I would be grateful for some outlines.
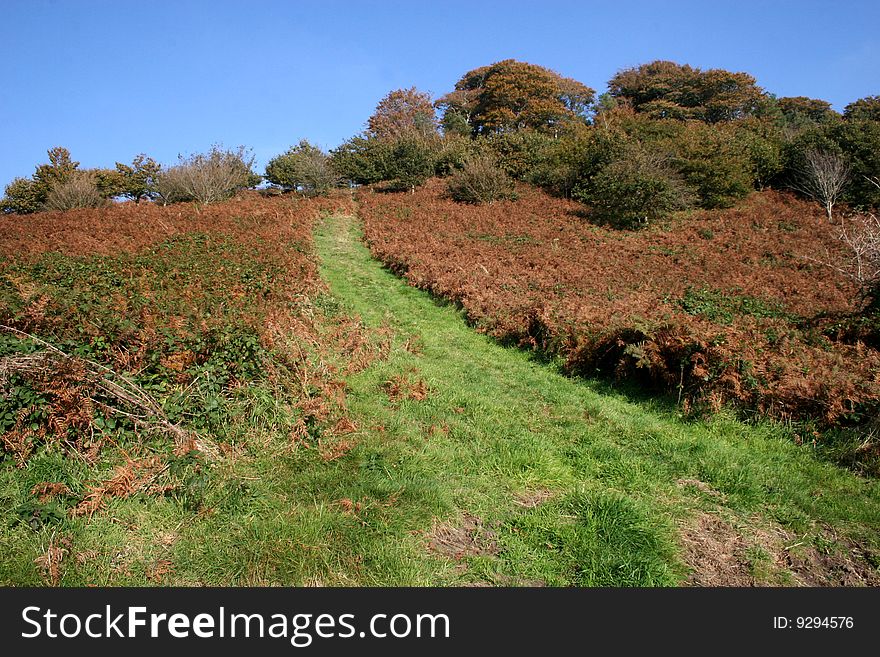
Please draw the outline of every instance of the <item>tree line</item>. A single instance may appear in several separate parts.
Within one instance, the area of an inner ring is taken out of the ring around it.
[[[165,202],[221,200],[264,179],[272,186],[305,194],[323,194],[343,183],[381,185],[390,190],[412,190],[433,176],[448,177],[450,195],[465,202],[490,202],[513,195],[514,181],[525,181],[590,205],[592,218],[621,227],[639,227],[678,209],[728,207],[753,190],[770,186],[793,189],[822,203],[830,219],[836,203],[867,209],[880,206],[880,95],[858,99],[838,114],[827,101],[803,97],[778,98],[759,87],[750,74],[657,61],[617,72],[601,96],[588,86],[544,67],[509,59],[466,72],[450,92],[436,99],[414,88],[396,90],[383,97],[362,131],[327,153],[305,140],[270,160],[262,177],[253,171],[253,159],[245,149],[225,150],[217,146],[165,168],[144,154],[113,169],[81,170],[65,149],[56,148],[30,178],[18,178],[8,185],[0,209],[8,213],[98,206],[111,198],[150,199]]]

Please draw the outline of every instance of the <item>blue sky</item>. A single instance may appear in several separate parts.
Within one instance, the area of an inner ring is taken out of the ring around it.
[[[361,130],[378,101],[391,89],[413,86],[440,96],[470,69],[510,57],[549,67],[602,91],[615,71],[656,59],[668,59],[704,68],[719,67],[752,73],[762,87],[780,96],[804,95],[828,100],[838,109],[860,97],[880,94],[880,2],[873,0],[823,2],[778,0],[723,2],[694,1],[470,2],[321,1],[53,0],[0,0],[0,50],[3,66],[0,108],[0,186],[17,176],[29,176],[51,146],[65,145],[84,166],[109,166],[143,152],[167,164],[181,154],[203,151],[215,142],[253,147],[259,165],[304,137],[328,149]]]

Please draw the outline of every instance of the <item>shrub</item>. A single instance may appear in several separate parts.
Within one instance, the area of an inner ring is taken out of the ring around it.
[[[471,159],[464,164],[463,168],[455,172],[448,181],[448,189],[450,194],[456,201],[480,204],[488,204],[498,200],[512,197],[514,192],[514,185],[512,180],[496,163],[490,156],[479,156]]]
[[[480,149],[481,142],[466,136],[454,133],[446,133],[442,139],[435,160],[435,174],[439,176],[447,176],[462,168]]]
[[[383,180],[384,164],[390,150],[389,143],[384,141],[359,135],[348,140],[335,149],[331,150],[329,164],[334,172],[343,179],[358,184],[372,184]]]
[[[592,215],[596,220],[621,228],[640,227],[663,217],[674,211],[687,208],[692,204],[693,194],[670,165],[668,159],[637,147],[630,147],[624,156],[607,165],[592,179],[587,187],[575,190],[575,197],[588,203],[592,209]]]
[[[155,183],[155,191],[157,199],[164,205],[181,202],[193,201],[194,198],[187,189],[184,173],[181,167],[175,166],[167,169],[158,176]]]
[[[415,134],[411,134],[399,138],[392,142],[388,158],[384,160],[382,170],[382,180],[392,181],[396,187],[412,191],[418,186],[424,183],[434,173],[439,143],[434,140],[425,138]]]
[[[683,178],[698,193],[700,206],[706,208],[730,208],[737,200],[746,196],[754,187],[753,163],[749,147],[743,140],[737,139],[735,128],[717,125],[712,126],[696,122],[687,123],[681,134],[669,145],[669,149],[676,154],[676,168]]]
[[[527,181],[539,186],[556,195],[569,198],[577,187],[583,187],[606,165],[621,155],[627,147],[628,139],[623,131],[609,128],[604,122],[602,127],[595,127],[571,132],[555,140],[542,149],[533,166],[526,176]]]
[[[282,187],[299,191],[308,196],[323,195],[338,184],[339,177],[331,167],[328,156],[320,149],[312,145],[307,140],[303,140],[296,146],[291,148],[286,152],[270,160],[266,168],[265,177],[269,182]]]
[[[188,159],[181,157],[178,165],[171,167],[157,177],[156,185],[158,195],[165,204],[186,201],[195,201],[204,204],[220,201],[230,198],[239,191],[257,185],[261,178],[252,172],[254,157],[249,155],[243,146],[234,151],[224,150],[215,145],[208,153],[191,155]]]
[[[85,208],[95,208],[104,206],[108,204],[107,198],[102,194],[97,183],[96,176],[93,172],[77,171],[68,177],[65,181],[54,184],[48,194],[43,209],[47,210],[62,211]]]

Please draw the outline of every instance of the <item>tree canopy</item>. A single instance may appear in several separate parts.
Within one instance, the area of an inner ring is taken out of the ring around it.
[[[379,102],[374,113],[369,119],[367,125],[367,136],[381,139],[394,139],[413,131],[424,134],[436,132],[437,128],[437,122],[431,96],[427,93],[418,91],[414,86],[408,89],[399,89],[390,92]]]
[[[847,120],[861,120],[880,121],[880,96],[871,96],[859,99],[847,105],[844,110],[844,115]]]
[[[618,72],[609,82],[609,90],[613,97],[627,101],[638,112],[649,114],[652,118],[693,119],[711,123],[734,120],[756,113],[766,101],[766,96],[753,77],[743,72],[736,73],[720,69],[703,70],[686,65],[660,60]]]
[[[826,123],[840,117],[838,113],[832,109],[831,104],[826,101],[802,96],[796,97],[784,97],[776,99],[776,103],[787,123],[796,126],[812,123]]]
[[[509,59],[469,71],[456,83],[454,91],[440,98],[436,103],[443,113],[443,125],[446,132],[469,132],[474,135],[509,132],[526,129],[554,132],[567,122],[584,121],[594,101],[594,90],[577,81],[540,66]]]

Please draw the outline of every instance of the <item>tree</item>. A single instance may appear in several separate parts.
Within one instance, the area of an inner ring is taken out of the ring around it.
[[[115,166],[119,177],[119,190],[117,194],[131,199],[138,203],[143,197],[150,198],[156,196],[155,188],[157,179],[161,171],[161,165],[144,154],[139,154],[133,160],[131,165],[127,165],[117,162]]]
[[[783,153],[785,138],[783,130],[775,121],[767,118],[750,117],[735,123],[736,141],[743,145],[750,159],[752,178],[758,189],[762,189],[776,179],[783,172],[785,163]]]
[[[383,180],[385,162],[391,149],[386,141],[375,139],[370,139],[362,135],[358,135],[348,140],[335,149],[331,150],[329,163],[333,171],[345,180],[358,184],[372,184]]]
[[[508,132],[527,129],[556,133],[567,123],[575,121],[584,122],[594,99],[594,91],[576,80],[565,78],[554,71],[535,65],[510,59],[469,71],[456,83],[454,91],[438,99],[436,104],[443,114],[442,123],[445,131],[462,132],[467,125],[473,135]]]
[[[594,123],[601,123],[602,127],[609,128],[608,115],[618,108],[619,104],[618,100],[607,92],[600,95],[595,105],[595,110]]]
[[[765,102],[764,91],[757,86],[754,77],[742,72],[736,73],[720,69],[703,70],[669,61],[656,61],[619,72],[609,81],[609,92],[616,98],[627,102],[638,112],[646,113],[655,118],[669,118],[681,120],[693,119],[711,123],[735,120],[758,112]]]
[[[306,140],[301,140],[297,146],[292,147],[285,153],[270,160],[266,168],[265,177],[269,182],[286,188],[300,191],[305,195],[318,195],[325,194],[338,183],[338,176],[330,165],[330,158],[319,148],[311,144]]]
[[[787,126],[798,128],[812,124],[825,124],[841,117],[827,101],[799,96],[797,97],[784,97],[775,99],[783,118]]]
[[[73,161],[67,148],[59,147],[55,147],[46,152],[50,163],[39,165],[36,169],[33,178],[35,182],[44,187],[47,193],[53,185],[67,181],[78,168],[79,162]]]
[[[847,105],[844,109],[844,118],[848,120],[859,120],[880,121],[880,96],[870,96],[857,100]]]
[[[8,214],[26,214],[39,211],[44,199],[38,187],[32,179],[17,177],[5,187],[5,196],[0,202],[0,212]]]
[[[72,160],[69,151],[62,147],[55,147],[47,151],[49,163],[38,165],[31,179],[17,178],[10,183],[5,189],[5,197],[0,204],[0,209],[5,213],[33,213],[42,209],[52,188],[69,180],[79,166],[78,162]]]
[[[430,141],[417,135],[409,134],[400,137],[393,143],[387,158],[383,164],[382,180],[394,181],[400,187],[413,192],[417,186],[421,185],[434,173],[437,153],[436,146]]]
[[[844,156],[837,153],[811,148],[804,153],[805,164],[793,181],[793,187],[797,190],[822,204],[825,209],[828,220],[832,222],[832,209],[839,199],[849,178],[850,166]]]
[[[437,132],[437,122],[434,106],[430,95],[419,91],[414,87],[407,89],[400,89],[390,92],[379,102],[374,113],[368,120],[367,136],[379,139],[395,139],[405,134],[413,131],[426,135]]]
[[[880,176],[880,121],[852,119],[836,123],[827,130],[827,135],[839,148],[846,157],[851,167],[851,179],[845,190],[845,200],[853,206],[865,209],[880,207],[880,190],[869,182],[870,178]]]

